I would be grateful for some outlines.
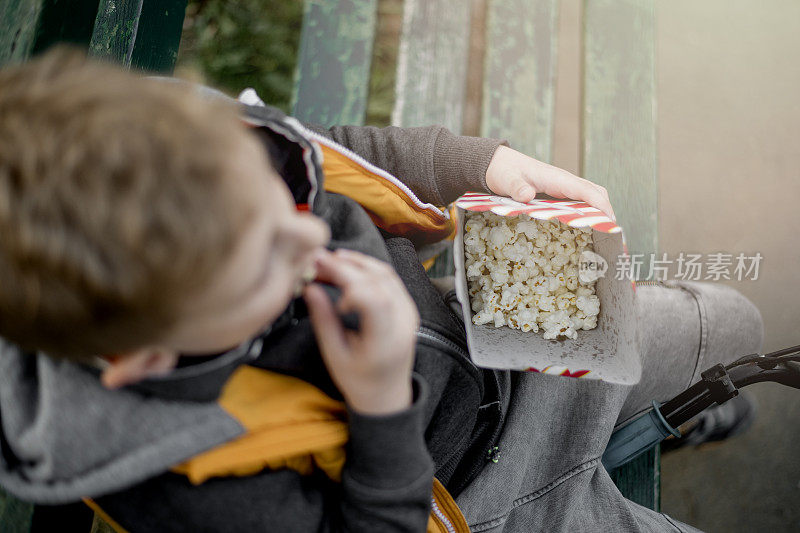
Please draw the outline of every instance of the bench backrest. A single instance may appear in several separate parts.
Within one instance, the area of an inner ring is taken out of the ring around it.
[[[0,65],[14,61],[21,61],[57,42],[69,42],[90,48],[93,55],[152,72],[171,73],[177,56],[187,0],[84,0],[76,1],[42,0],[7,0],[0,5]]]
[[[547,163],[552,159],[558,0],[405,0],[392,124],[402,126],[441,124],[460,134],[463,130],[468,68],[479,62],[482,69],[480,135],[507,138],[512,146]],[[657,192],[655,130],[654,12],[653,0],[598,0],[585,3],[584,15],[582,161],[581,174],[608,188],[631,251],[648,255],[657,251]],[[326,124],[363,124],[369,83],[371,45],[375,37],[377,0],[307,0],[293,110],[300,119]],[[481,32],[482,50],[470,53],[470,30]]]

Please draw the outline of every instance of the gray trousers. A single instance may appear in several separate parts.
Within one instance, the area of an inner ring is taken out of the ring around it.
[[[472,530],[478,532],[695,532],[699,530],[625,499],[613,483],[600,460],[614,427],[649,407],[651,400],[666,401],[699,379],[700,372],[719,362],[725,363],[761,349],[763,327],[759,311],[739,293],[720,284],[680,282],[670,288],[661,286],[640,286],[637,290],[639,344],[643,370],[641,381],[635,385],[621,385],[586,379],[564,378],[536,373],[514,372],[510,377],[513,392],[499,445],[501,455],[498,463],[489,463],[457,499]]]

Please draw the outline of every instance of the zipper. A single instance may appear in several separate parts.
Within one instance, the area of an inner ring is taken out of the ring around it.
[[[431,500],[431,505],[432,511],[436,517],[440,520],[445,527],[448,533],[456,533],[456,529],[439,507],[434,497],[432,495]]]
[[[285,121],[310,139],[328,147],[351,159],[365,168],[396,186],[404,193],[420,208],[432,212],[445,220],[450,220],[450,215],[447,209],[442,210],[432,204],[421,201],[407,185],[388,172],[376,166],[351,150],[306,127],[293,117],[286,117]],[[237,101],[251,105],[266,107],[266,105],[251,87],[241,92]],[[292,141],[299,142],[289,131],[284,131],[280,123],[272,123],[268,126],[259,120],[253,120],[246,116],[247,121],[259,126],[268,127]],[[313,205],[313,198],[318,187],[318,181],[315,174],[312,178],[312,191],[309,197],[309,205]],[[309,152],[303,147],[304,161],[308,168],[314,169]]]
[[[387,180],[399,188],[419,207],[423,209],[432,211],[437,215],[446,220],[450,218],[448,210],[442,210],[431,204],[423,202],[418,198],[408,186],[386,171],[372,164],[362,157],[351,150],[311,130],[305,128],[301,125],[303,133],[313,140],[332,149],[349,158],[367,169],[371,172]]]
[[[306,167],[306,172],[308,180],[311,185],[311,190],[308,196],[307,203],[312,208],[319,188],[319,181],[317,176],[315,156],[318,150],[311,142],[301,142],[302,135],[298,134],[308,132],[301,123],[292,117],[285,117],[283,121],[275,120],[265,121],[257,117],[242,116],[244,121],[254,126],[267,128],[288,140],[297,144],[301,147],[303,161]],[[236,101],[249,105],[266,108],[266,105],[252,88],[247,88],[240,93]],[[293,127],[298,131],[291,131]]]
[[[472,362],[467,351],[458,344],[450,340],[443,335],[425,326],[419,326],[417,333],[417,337],[426,341],[445,351],[449,352],[452,355],[456,355],[467,360],[472,366],[476,366]]]
[[[436,347],[453,355],[460,356],[473,368],[479,371],[481,370],[473,363],[466,350],[456,343],[437,332],[421,325],[417,332],[417,337]],[[502,428],[502,424],[498,424],[493,430],[489,440],[489,448],[483,457],[496,464],[500,454],[499,448],[495,445],[500,435]],[[485,462],[476,461],[472,466],[468,474],[466,479],[470,481],[484,468]],[[479,410],[495,405],[499,405],[499,400],[485,405],[480,405]],[[497,383],[497,378],[493,375],[496,385],[499,391],[499,383]],[[467,451],[474,445],[471,442]],[[463,460],[463,456],[459,461]]]

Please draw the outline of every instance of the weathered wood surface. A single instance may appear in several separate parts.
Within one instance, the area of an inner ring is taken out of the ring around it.
[[[73,43],[78,45],[85,46],[92,34],[95,16],[97,12],[99,0],[86,0],[78,2],[67,2],[55,0],[46,0],[43,5],[37,30],[37,38],[32,50],[33,55],[44,50],[56,43]]]
[[[8,63],[21,61],[28,57],[33,47],[35,40],[36,31],[42,7],[42,1],[20,0],[9,0],[0,5],[0,21],[2,21],[2,28],[0,28],[0,65]]]
[[[650,254],[658,250],[657,200],[657,174],[654,0],[584,0],[583,108],[582,176],[607,187],[630,252],[644,255],[642,277],[648,276]],[[656,447],[611,473],[611,477],[626,497],[649,508],[658,510],[660,494],[660,448]]]
[[[145,0],[143,6],[139,23],[138,33],[131,61],[131,66],[146,71],[171,74],[177,58],[186,8],[187,0]]]
[[[610,472],[610,476],[625,497],[633,501],[656,511],[660,511],[660,446],[656,446],[628,463]]]
[[[0,490],[0,526],[0,530],[4,533],[27,533],[30,531],[34,509],[34,505],[23,502],[8,494],[4,491]]]
[[[0,66],[7,63],[23,61],[33,54],[43,50],[56,42],[69,42],[85,46],[91,37],[99,0],[87,0],[80,2],[60,2],[56,0],[6,0],[0,4]]]
[[[73,2],[54,0],[9,0],[0,5],[0,65],[14,61],[22,61],[58,42],[67,42],[90,48],[93,55],[147,71],[168,73],[172,71],[177,54],[187,0],[84,0]]]
[[[471,25],[472,0],[405,0],[403,26],[398,57],[395,103],[392,118],[393,125],[408,127],[441,124],[457,134],[462,133],[467,69],[469,57],[469,33]],[[454,274],[452,246],[448,246],[439,256],[428,274],[434,277]]]
[[[101,0],[90,44],[91,53],[98,57],[104,57],[125,65],[152,72],[171,73],[177,56],[187,0]]]
[[[486,42],[481,136],[507,139],[513,148],[548,163],[552,156],[556,57],[558,0],[489,0],[487,12]]]
[[[396,100],[392,118],[392,124],[405,127],[441,124],[458,134],[462,131],[463,112],[469,44],[469,33],[472,2],[468,0],[405,0],[403,27],[398,58],[396,92]]]
[[[631,253],[642,253],[647,258],[658,249],[657,232],[657,214],[656,117],[654,0],[586,0],[584,4],[584,58],[583,147],[582,176],[601,184],[607,188],[618,219],[624,230],[626,242]],[[648,275],[649,261],[642,267],[642,276]]]
[[[293,114],[301,120],[313,122],[328,126],[349,124],[356,125],[363,124],[366,108],[369,84],[372,51],[376,22],[377,0],[306,0],[293,103]]]

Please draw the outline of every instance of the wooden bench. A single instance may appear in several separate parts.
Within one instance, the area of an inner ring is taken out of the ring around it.
[[[396,95],[392,123],[401,126],[442,124],[458,134],[464,132],[467,99],[480,92],[480,113],[469,128],[483,136],[507,138],[513,147],[546,162],[552,160],[558,0],[405,0],[397,72]],[[593,0],[584,2],[582,151],[580,174],[607,187],[631,252],[649,254],[657,250],[657,187],[655,129],[654,0]],[[135,68],[169,73],[177,55],[186,0],[87,0],[67,3],[54,0],[8,0],[0,10],[0,63],[23,60],[59,40],[88,45],[93,53]],[[379,0],[306,0],[292,112],[300,119],[326,125],[364,123]],[[655,449],[610,474],[626,497],[652,509],[659,509],[659,449]],[[32,507],[0,495],[0,524],[13,514],[19,531],[28,531]],[[435,266],[436,275],[450,271],[451,256],[446,257]]]

